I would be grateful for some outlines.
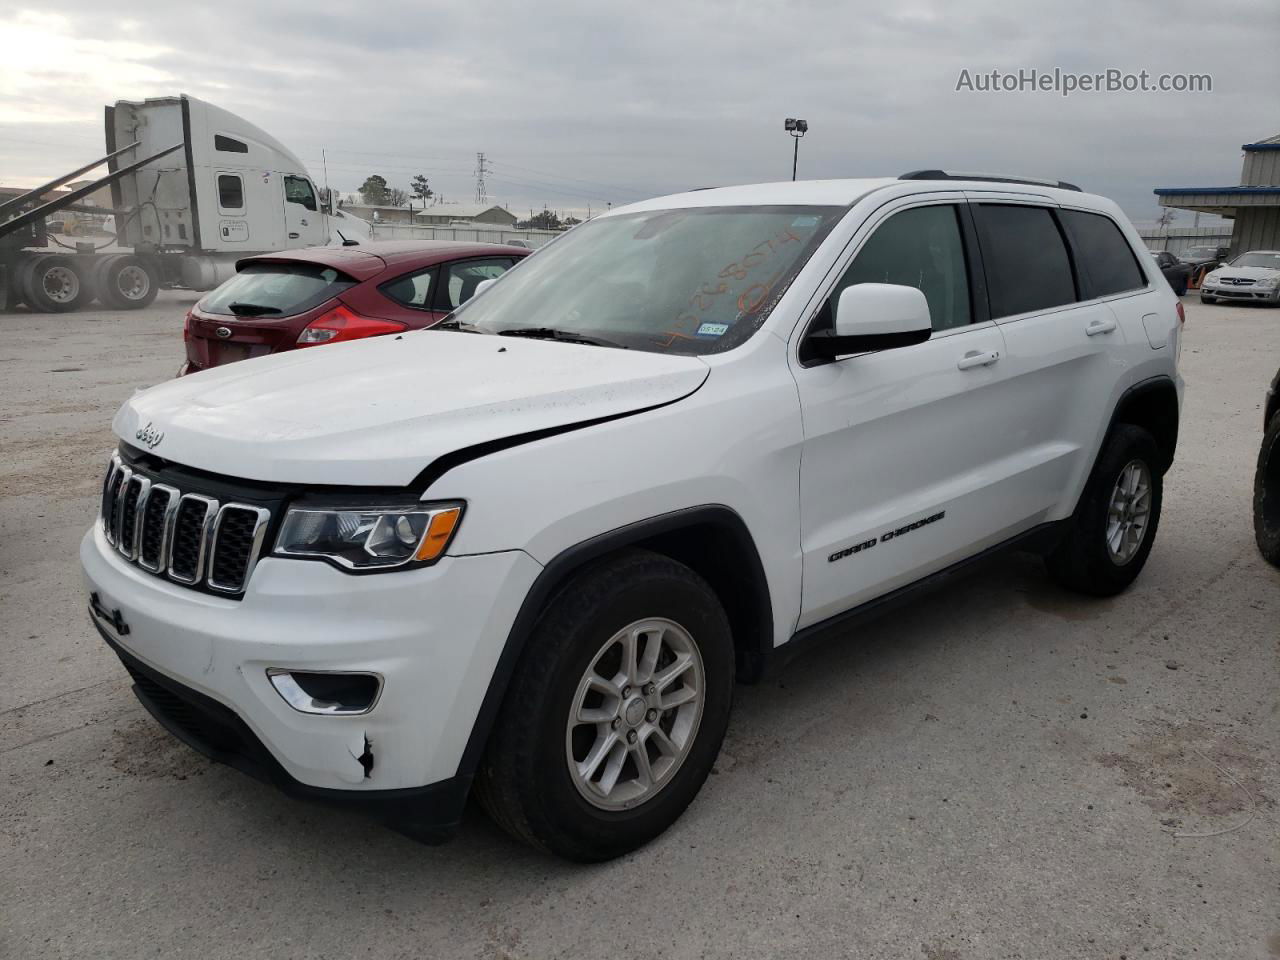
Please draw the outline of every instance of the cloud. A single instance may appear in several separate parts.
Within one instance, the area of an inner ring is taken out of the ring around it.
[[[1240,143],[1280,132],[1280,117],[1266,113],[1280,84],[1280,59],[1273,56],[1280,18],[1273,0],[1221,0],[1210,11],[1194,0],[1172,0],[1139,16],[1110,2],[1083,0],[1067,5],[978,0],[965,3],[723,2],[577,5],[554,0],[522,5],[488,2],[350,4],[329,0],[191,5],[135,0],[108,8],[89,0],[55,0],[9,18],[0,77],[0,181],[35,182],[87,158],[101,145],[101,106],[112,101],[189,92],[242,114],[294,148],[319,178],[323,148],[332,185],[350,191],[375,171],[401,186],[420,170],[446,198],[470,198],[477,150],[493,160],[488,194],[520,210],[540,206],[581,209],[705,185],[789,177],[792,145],[780,121],[802,115],[812,125],[799,150],[802,177],[884,175],[927,166],[1069,179],[1119,200],[1136,219],[1154,216],[1153,186],[1237,181]],[[979,94],[954,91],[959,72],[1033,68],[1082,72],[1117,69],[1212,74],[1211,94]]]

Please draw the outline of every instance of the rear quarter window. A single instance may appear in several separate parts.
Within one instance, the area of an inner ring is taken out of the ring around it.
[[[1075,302],[1076,294],[1072,267],[1062,235],[1049,208],[1017,205],[979,204],[974,206],[993,319],[1044,310]]]
[[[1073,246],[1085,299],[1091,299],[1144,288],[1147,281],[1128,242],[1117,224],[1108,217],[1100,214],[1062,209],[1059,214]],[[1175,259],[1171,254],[1157,254],[1159,266],[1172,266]]]
[[[232,278],[203,298],[197,306],[203,312],[223,315],[272,317],[296,315],[308,311],[356,284],[355,280],[333,267],[313,263],[263,261],[248,264]]]

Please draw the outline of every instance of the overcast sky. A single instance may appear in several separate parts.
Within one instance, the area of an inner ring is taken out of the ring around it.
[[[329,181],[337,190],[354,190],[372,172],[402,187],[420,171],[446,199],[472,200],[476,150],[492,159],[488,195],[520,213],[541,205],[576,210],[703,186],[790,178],[792,142],[782,128],[785,116],[805,117],[812,127],[799,148],[803,178],[888,175],[925,167],[1061,178],[1117,199],[1136,221],[1159,215],[1152,187],[1238,183],[1241,144],[1280,133],[1280,4],[1273,0],[1169,0],[1156,4],[895,0],[877,3],[600,3],[374,2],[216,2],[45,0],[39,4],[0,2],[0,184],[33,185],[103,153],[102,106],[115,100],[190,93],[239,113],[292,147],[322,182],[321,148],[327,152]],[[957,93],[960,74],[1056,68],[1081,74],[1104,70],[1210,74],[1212,93]]]

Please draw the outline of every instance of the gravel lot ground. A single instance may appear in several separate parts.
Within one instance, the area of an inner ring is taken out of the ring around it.
[[[145,312],[0,315],[0,867],[0,956],[13,957],[670,957],[844,956],[862,958],[1269,958],[1280,954],[1280,573],[1261,562],[1250,535],[1250,496],[1263,393],[1280,360],[1280,310],[1188,305],[1183,366],[1188,385],[1177,463],[1167,479],[1163,520],[1148,567],[1133,590],[1111,601],[1083,600],[1052,587],[1033,558],[1011,555],[901,613],[807,655],[765,686],[742,687],[717,773],[679,824],[650,847],[615,863],[586,869],[550,860],[513,843],[474,811],[452,845],[428,849],[362,820],[287,799],[229,769],[212,765],[166,735],[133,698],[124,671],[87,622],[76,557],[78,540],[92,518],[114,410],[133,390],[173,375],[181,359],[180,319],[192,297],[167,292]]]

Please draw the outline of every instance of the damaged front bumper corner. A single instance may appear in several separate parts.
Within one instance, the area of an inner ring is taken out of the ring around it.
[[[100,614],[91,608],[90,617],[102,638],[118,656],[133,681],[133,689],[140,703],[168,732],[213,761],[226,764],[293,797],[348,809],[371,817],[425,844],[446,843],[457,831],[470,789],[471,777],[461,775],[420,787],[397,789],[355,791],[314,786],[295,779],[279,763],[245,723],[231,709],[153,669],[124,649],[99,619]],[[363,734],[351,746],[353,779],[369,776],[376,762],[375,745]]]

